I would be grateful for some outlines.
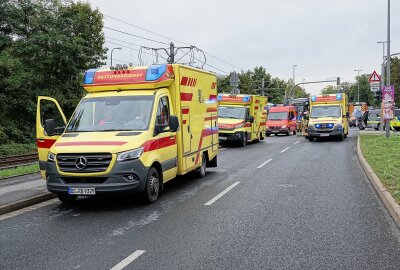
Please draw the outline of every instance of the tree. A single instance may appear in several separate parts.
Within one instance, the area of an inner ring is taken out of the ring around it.
[[[373,93],[371,92],[370,87],[369,80],[370,74],[363,74],[361,75],[356,77],[356,83],[355,83],[350,87],[349,96],[349,101],[351,102],[355,102],[360,101],[361,102],[365,102],[369,105],[375,104]],[[359,85],[359,101],[358,99],[358,83]]]
[[[38,95],[48,95],[57,98],[69,116],[84,93],[82,88],[83,70],[100,66],[105,58],[106,51],[103,47],[104,41],[102,15],[98,10],[92,10],[90,4],[70,1],[52,0],[11,0],[2,5],[10,15],[0,18],[0,101],[4,106],[1,115],[0,122],[9,141],[30,143],[34,137],[34,125],[36,113],[36,99]]]
[[[333,85],[329,85],[327,86],[321,90],[321,94],[324,95],[335,94],[339,92],[339,91],[338,87],[332,86]]]
[[[395,103],[398,107],[400,104],[400,59],[396,57],[392,58],[391,59],[391,85],[393,85],[395,89]]]

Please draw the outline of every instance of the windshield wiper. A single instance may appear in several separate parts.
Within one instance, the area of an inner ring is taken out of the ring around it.
[[[101,132],[118,131],[134,131],[131,129],[105,129],[103,130],[95,130]]]

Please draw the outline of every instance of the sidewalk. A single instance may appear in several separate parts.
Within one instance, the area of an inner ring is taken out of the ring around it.
[[[41,177],[39,173],[34,174],[10,178],[8,179],[0,180],[0,215],[6,213],[25,207],[50,199],[55,197],[54,195],[48,192],[46,187],[46,183]]]

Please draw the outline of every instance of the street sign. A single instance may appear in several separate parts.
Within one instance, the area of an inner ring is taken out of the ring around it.
[[[380,82],[381,80],[380,76],[379,76],[375,70],[374,70],[369,79],[369,82]]]
[[[375,92],[379,91],[380,83],[378,82],[370,82],[370,87],[372,92]]]
[[[389,120],[393,119],[394,115],[394,86],[386,86],[382,87],[382,92],[383,112],[384,118],[385,120]]]

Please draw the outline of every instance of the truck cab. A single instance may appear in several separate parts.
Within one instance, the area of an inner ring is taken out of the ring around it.
[[[296,110],[294,106],[279,105],[274,107],[270,108],[268,115],[266,135],[269,137],[272,134],[278,135],[279,134],[284,134],[288,136],[292,133],[296,135]]]

